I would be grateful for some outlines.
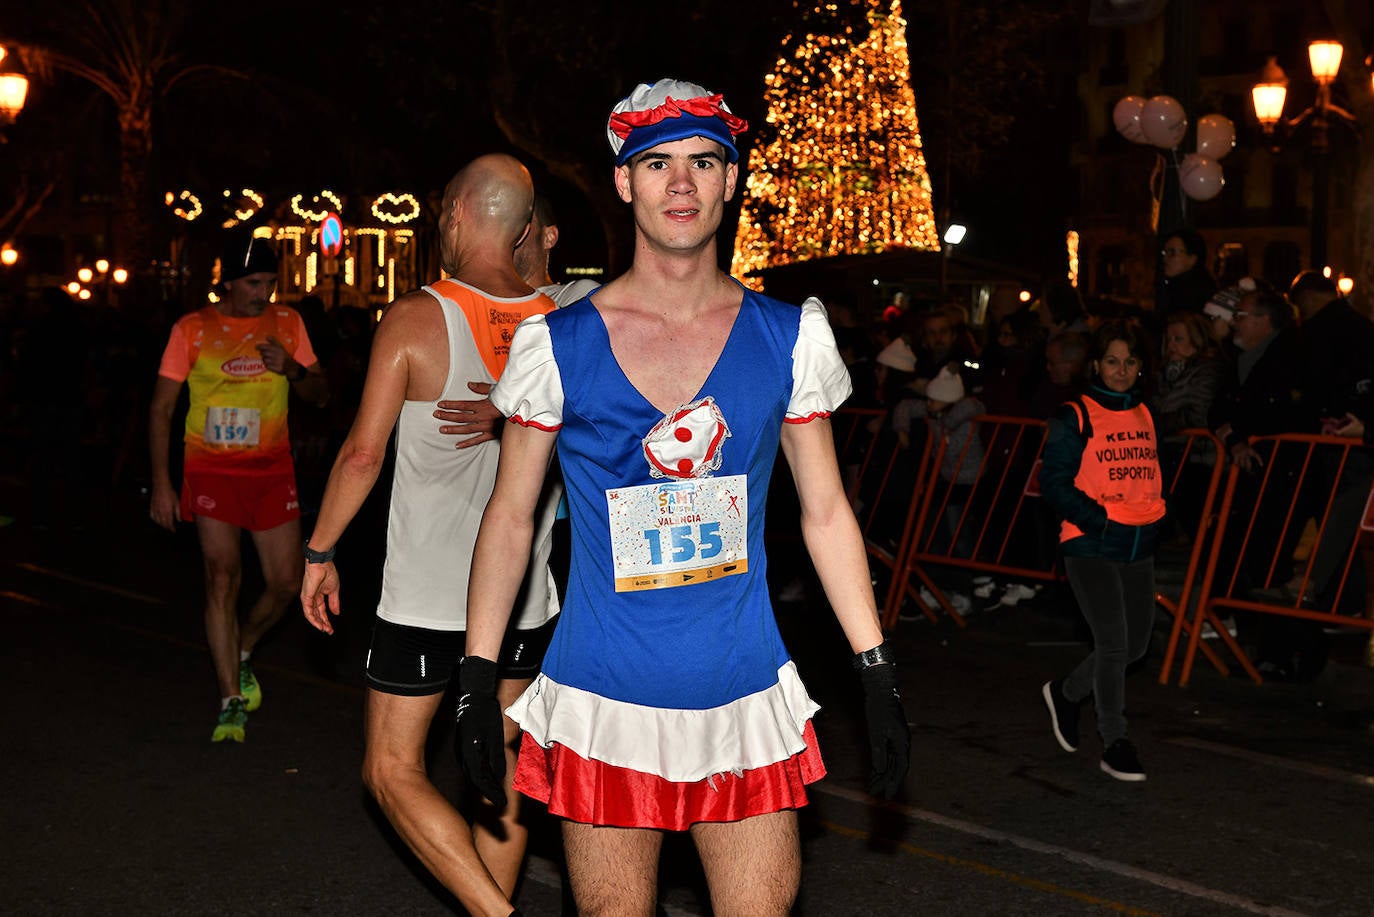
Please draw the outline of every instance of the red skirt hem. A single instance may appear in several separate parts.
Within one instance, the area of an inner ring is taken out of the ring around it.
[[[694,782],[676,782],[651,774],[587,759],[558,743],[543,748],[528,734],[523,734],[514,783],[516,790],[547,805],[552,815],[587,824],[680,831],[700,822],[726,822],[803,806],[808,802],[805,785],[819,781],[827,774],[810,720],[804,730],[805,749],[781,761],[735,774],[727,773]]]

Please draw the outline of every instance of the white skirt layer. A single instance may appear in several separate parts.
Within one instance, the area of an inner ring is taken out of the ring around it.
[[[819,707],[808,695],[791,660],[780,667],[776,685],[719,707],[697,710],[654,708],[608,699],[584,690],[561,685],[541,673],[506,712],[535,741],[547,748],[557,743],[587,759],[658,776],[673,782],[695,782],[717,774],[740,772],[785,760],[804,749],[803,730]]]

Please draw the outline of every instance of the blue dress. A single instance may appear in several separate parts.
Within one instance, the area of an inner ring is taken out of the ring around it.
[[[506,370],[490,398],[513,421],[559,432],[557,447],[571,514],[572,561],[566,601],[539,678],[508,712],[526,731],[525,746],[572,751],[577,768],[598,770],[597,782],[618,768],[670,783],[714,782],[718,775],[742,775],[783,764],[808,749],[809,720],[817,708],[803,688],[778,632],[768,594],[763,536],[766,499],[783,424],[829,415],[849,394],[849,379],[819,301],[811,300],[801,309],[748,291],[716,365],[694,399],[665,416],[634,388],[612,354],[606,327],[590,298],[519,326]],[[687,812],[687,824],[703,814]]]

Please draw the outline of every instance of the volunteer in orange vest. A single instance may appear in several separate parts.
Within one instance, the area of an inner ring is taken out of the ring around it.
[[[1145,358],[1153,351],[1136,323],[1116,321],[1101,325],[1094,337],[1093,379],[1082,396],[1063,405],[1049,421],[1040,479],[1043,497],[1062,518],[1060,537],[1066,574],[1093,635],[1093,651],[1064,678],[1045,683],[1042,690],[1056,740],[1065,751],[1075,752],[1079,744],[1078,712],[1084,699],[1093,696],[1104,750],[1100,766],[1109,775],[1122,781],[1142,781],[1147,778],[1127,734],[1124,685],[1125,667],[1145,655],[1155,614],[1154,551],[1157,532],[1165,510],[1154,420],[1144,401]]]

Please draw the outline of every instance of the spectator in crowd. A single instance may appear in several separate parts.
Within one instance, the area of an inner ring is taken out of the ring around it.
[[[1040,340],[1041,327],[1033,313],[1023,310],[1004,316],[997,324],[993,340],[980,353],[983,379],[981,398],[988,413],[1012,416],[1031,416],[1031,399],[1043,373]]]
[[[1037,315],[1048,339],[1052,339],[1061,334],[1068,332],[1082,333],[1088,331],[1088,320],[1081,296],[1077,288],[1066,281],[1057,281],[1047,287],[1037,309]]]
[[[967,394],[960,374],[952,367],[946,366],[925,386],[924,398],[906,398],[893,408],[893,427],[903,448],[907,448],[914,422],[925,420],[928,435],[945,439],[945,449],[941,459],[940,478],[948,492],[941,494],[933,505],[946,505],[943,521],[947,538],[956,543],[945,542],[939,549],[951,548],[952,556],[969,557],[972,551],[971,534],[967,527],[960,531],[959,520],[983,462],[984,452],[973,422],[976,417],[987,412],[981,401]],[[948,598],[958,613],[967,613],[971,606],[969,595],[971,584],[966,572],[948,580]],[[921,598],[929,605],[934,604],[934,595],[924,590]]]
[[[1252,290],[1244,292],[1235,309],[1232,323],[1234,343],[1240,351],[1233,371],[1220,388],[1209,415],[1208,424],[1224,443],[1232,459],[1247,472],[1258,471],[1263,460],[1250,443],[1251,437],[1297,431],[1300,427],[1296,392],[1299,372],[1297,335],[1293,325],[1293,310],[1278,292],[1262,281],[1251,279]]]
[[[1201,314],[1190,312],[1173,312],[1166,318],[1163,348],[1163,367],[1156,380],[1155,391],[1149,402],[1162,440],[1187,428],[1206,427],[1209,412],[1226,365],[1218,358],[1216,346],[1210,336],[1207,320]]]
[[[1206,267],[1207,251],[1206,242],[1197,231],[1185,228],[1174,232],[1166,237],[1161,249],[1161,279],[1156,302],[1156,314],[1167,315],[1177,310],[1200,311],[1218,287]]]
[[[1069,331],[1051,338],[1045,349],[1045,374],[1030,400],[1030,416],[1046,419],[1067,400],[1077,395],[1082,388],[1088,353],[1088,338],[1081,332]]]
[[[978,365],[972,339],[966,331],[963,310],[956,306],[945,305],[933,308],[921,315],[919,343],[915,350],[916,364],[914,371],[915,379],[911,387],[919,394],[924,394],[925,387],[944,367],[952,365],[965,378],[966,386],[972,388],[978,377]]]
[[[1339,296],[1334,283],[1318,271],[1301,272],[1290,287],[1290,297],[1303,319],[1299,332],[1298,379],[1302,429],[1330,434],[1352,427],[1350,409],[1366,400],[1374,389],[1374,325]],[[1366,451],[1325,448],[1318,450],[1308,487],[1297,495],[1298,519],[1305,514],[1316,524],[1326,519],[1309,564],[1301,566],[1280,586],[1255,591],[1260,598],[1312,607],[1325,606],[1324,594],[1345,561],[1359,525],[1374,476],[1374,458]]]
[[[1328,433],[1336,420],[1342,418],[1356,400],[1374,387],[1374,323],[1353,308],[1338,292],[1334,283],[1318,271],[1306,270],[1296,276],[1288,295],[1302,317],[1299,335],[1299,385],[1303,412],[1310,429],[1315,432],[1325,424]]]
[[[1154,391],[1148,400],[1155,419],[1159,441],[1160,464],[1165,473],[1166,489],[1170,490],[1172,537],[1168,545],[1176,547],[1186,546],[1196,530],[1208,482],[1209,466],[1198,462],[1215,462],[1217,458],[1208,447],[1190,451],[1191,461],[1180,469],[1187,441],[1180,435],[1184,429],[1207,428],[1209,412],[1227,366],[1210,334],[1209,320],[1199,313],[1178,310],[1165,319],[1162,368],[1156,375]]]
[[[1237,284],[1217,290],[1203,306],[1202,314],[1207,321],[1208,335],[1215,345],[1218,356],[1233,362],[1237,349],[1232,341],[1233,335],[1232,323],[1237,304],[1244,295],[1255,290],[1255,281],[1249,277],[1239,279]]]
[[[903,332],[907,322],[910,303],[908,295],[902,291],[897,291],[894,295],[892,301],[882,312],[882,323],[888,330],[888,337],[894,338]]]
[[[1237,591],[1268,587],[1274,558],[1290,550],[1294,532],[1285,537],[1291,502],[1262,501],[1262,485],[1271,493],[1293,493],[1299,471],[1289,452],[1276,453],[1254,441],[1258,437],[1300,431],[1303,426],[1297,391],[1299,370],[1298,343],[1292,307],[1270,284],[1251,278],[1234,310],[1233,341],[1240,351],[1220,390],[1209,415],[1209,424],[1243,474],[1237,480],[1232,512],[1220,551],[1220,569],[1236,569]],[[1240,642],[1263,668],[1287,670],[1299,644],[1315,647],[1321,632],[1315,625],[1302,632],[1269,616],[1237,611],[1234,616]],[[1277,454],[1279,460],[1272,469],[1264,468]]]
[[[1143,781],[1147,776],[1127,735],[1124,684],[1126,666],[1145,656],[1154,619],[1155,592],[1153,551],[1159,522],[1165,515],[1154,425],[1141,386],[1150,349],[1140,328],[1135,323],[1117,322],[1103,325],[1094,337],[1093,379],[1083,396],[1062,406],[1049,423],[1040,480],[1045,499],[1062,517],[1060,537],[1067,576],[1093,634],[1093,651],[1067,677],[1045,683],[1042,690],[1056,740],[1065,751],[1074,752],[1079,744],[1079,706],[1090,694],[1094,699],[1104,749],[1100,769],[1120,781]]]

